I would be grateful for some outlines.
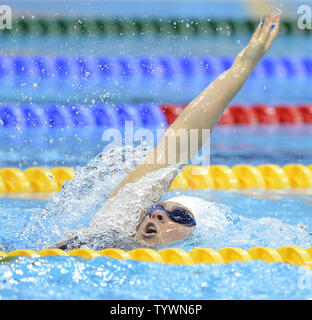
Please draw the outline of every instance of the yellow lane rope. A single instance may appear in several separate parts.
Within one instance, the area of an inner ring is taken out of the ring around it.
[[[169,190],[210,189],[219,189],[223,190],[234,189],[271,189],[312,188],[312,165],[290,164],[281,167],[274,164],[265,164],[257,166],[247,165],[242,164],[231,167],[223,165],[213,165],[209,167],[204,167],[192,165],[185,166],[178,176],[174,180]],[[74,169],[67,167],[58,167],[49,169],[38,167],[34,167],[23,170],[16,168],[0,168],[0,194],[13,193],[23,194],[32,193],[54,193],[60,191],[64,181],[73,179],[75,173]]]
[[[77,249],[66,252],[60,249],[44,249],[38,252],[28,249],[18,249],[7,253],[0,250],[0,261],[11,261],[10,257],[16,257],[21,256],[35,258],[50,256],[75,256],[89,259],[104,256],[117,259],[126,259],[167,264],[191,265],[198,264],[227,264],[236,261],[244,261],[261,260],[270,263],[285,263],[312,268],[312,246],[305,249],[298,246],[284,246],[277,249],[266,247],[256,247],[246,250],[236,247],[228,247],[217,250],[209,248],[196,248],[187,252],[181,249],[168,248],[157,251],[149,248],[141,248],[132,250],[127,252],[121,249],[116,249],[110,248],[99,251],[88,249]]]

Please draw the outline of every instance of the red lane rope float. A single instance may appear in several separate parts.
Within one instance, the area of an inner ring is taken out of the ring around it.
[[[300,105],[297,107],[301,113],[301,114],[303,118],[304,123],[312,123],[312,104],[310,105]]]
[[[294,108],[290,106],[286,105],[279,105],[277,106],[276,107],[276,111],[279,117],[281,123],[292,124],[298,124],[303,123],[303,116],[302,116],[300,111],[298,108]]]
[[[165,116],[167,120],[168,125],[172,124],[175,120],[180,114],[183,110],[185,106],[180,106],[173,104],[164,104],[160,106],[160,107]]]
[[[233,114],[229,108],[227,108],[223,113],[223,114],[220,119],[218,123],[220,125],[234,125],[235,123],[235,119]]]
[[[272,106],[264,104],[256,104],[248,106],[241,104],[235,104],[227,108],[224,112],[218,123],[220,125],[246,125],[269,124],[312,124],[312,104],[293,105],[283,104]],[[164,113],[168,123],[169,124],[173,123],[183,110],[185,106],[179,106],[175,104],[164,104],[159,106]]]
[[[267,106],[268,105],[262,104],[258,104],[260,105],[254,105],[252,108],[254,111],[256,115],[258,122],[264,124],[279,124],[280,122],[279,117],[277,113],[275,108]]]
[[[255,112],[253,108],[249,108],[244,106],[238,105],[234,105],[230,107],[230,111],[233,115],[235,124],[257,124],[258,122],[257,114]]]

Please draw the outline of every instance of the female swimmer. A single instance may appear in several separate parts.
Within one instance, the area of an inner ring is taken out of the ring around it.
[[[175,150],[170,150],[168,143],[168,136],[173,135],[181,129],[186,130],[189,134],[191,129],[197,129],[199,133],[203,128],[212,131],[226,107],[232,99],[239,91],[259,62],[272,45],[278,33],[280,16],[273,12],[265,21],[262,27],[258,27],[254,33],[249,43],[237,56],[231,68],[224,72],[192,101],[169,128],[162,139],[153,151],[149,153],[142,163],[124,179],[110,195],[100,211],[93,218],[89,228],[78,230],[76,234],[58,242],[50,247],[61,248],[66,250],[81,247],[86,247],[96,249],[115,246],[128,248],[119,241],[114,245],[111,240],[119,234],[114,230],[103,230],[104,213],[114,214],[114,210],[118,207],[122,213],[122,217],[129,217],[129,224],[131,224],[131,216],[134,215],[132,208],[128,208],[124,198],[124,194],[131,194],[131,198],[136,196],[134,185],[143,189],[141,196],[148,198],[150,194],[154,194],[152,198],[145,203],[145,207],[141,208],[132,239],[136,243],[142,245],[161,245],[170,243],[189,236],[193,231],[196,225],[195,217],[201,205],[200,199],[184,196],[172,198],[164,202],[159,202],[163,193],[168,189],[177,171],[170,175],[162,174],[162,170],[169,167],[168,152],[175,152],[177,160],[183,147],[179,138]],[[150,185],[146,177],[152,178],[157,183]],[[194,155],[188,154],[188,160]],[[197,148],[201,149],[202,143]]]

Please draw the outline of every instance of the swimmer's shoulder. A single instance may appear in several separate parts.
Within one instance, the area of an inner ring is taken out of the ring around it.
[[[133,239],[127,236],[116,230],[106,230],[99,232],[93,232],[84,234],[78,233],[74,234],[69,237],[59,241],[49,248],[57,248],[66,251],[72,250],[80,248],[86,248],[96,250],[102,250],[108,248],[119,248],[125,250],[131,250],[137,248],[137,242]]]

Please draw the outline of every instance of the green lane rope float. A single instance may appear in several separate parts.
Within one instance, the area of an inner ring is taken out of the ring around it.
[[[178,19],[174,18],[170,19],[108,19],[94,19],[90,20],[83,18],[58,18],[54,19],[41,17],[33,19],[27,18],[14,20],[12,29],[1,30],[0,35],[8,34],[35,35],[81,35],[114,36],[141,36],[156,35],[169,36],[176,35],[187,36],[226,35],[233,34],[252,33],[257,27],[260,21],[254,20],[247,20],[243,21],[227,20],[221,21],[209,19]],[[283,20],[280,26],[280,34],[307,34],[309,30],[300,30],[297,25],[297,21]]]

